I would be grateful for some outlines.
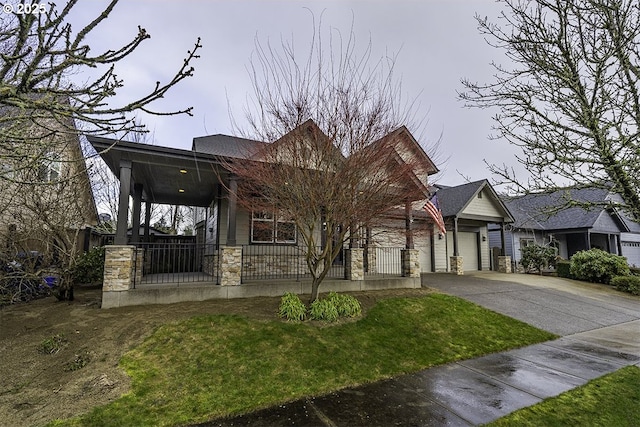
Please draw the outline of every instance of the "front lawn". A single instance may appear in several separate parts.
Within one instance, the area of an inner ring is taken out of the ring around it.
[[[554,335],[455,297],[439,294],[431,294],[425,297],[388,299],[380,302],[359,321],[324,327],[314,323],[287,323],[279,320],[259,321],[237,316],[220,315],[196,317],[161,327],[140,346],[125,355],[120,363],[132,378],[132,391],[109,405],[97,408],[83,417],[57,422],[53,425],[112,426],[132,425],[141,426],[178,425],[205,421],[218,417],[247,412],[307,396],[320,394],[457,360],[464,359],[553,339]]]
[[[493,426],[517,426],[522,427],[555,426],[559,427],[588,426],[627,427],[640,425],[640,368],[636,366],[629,366],[606,376],[593,380],[581,387],[566,392],[554,398],[548,399],[536,405],[519,410],[488,425]]]

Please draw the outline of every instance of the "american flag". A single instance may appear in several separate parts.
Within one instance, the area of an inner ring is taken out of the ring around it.
[[[446,229],[443,217],[440,209],[430,200],[428,200],[423,208],[434,221],[438,227],[441,234],[446,234]],[[434,195],[434,199],[438,202]]]

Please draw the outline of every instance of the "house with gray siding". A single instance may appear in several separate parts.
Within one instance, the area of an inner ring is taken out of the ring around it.
[[[504,202],[515,218],[514,223],[507,227],[504,250],[517,263],[521,258],[521,248],[529,244],[548,245],[556,248],[559,256],[567,260],[578,251],[598,248],[614,254],[625,256],[630,265],[640,265],[640,225],[618,210],[607,206],[607,203],[619,201],[620,197],[606,189],[594,188],[565,190],[541,194],[533,194],[512,198],[504,198]],[[490,247],[503,248],[498,238],[499,232],[496,226],[491,226],[489,233]],[[578,201],[571,206],[563,208],[569,200]]]
[[[107,247],[103,307],[111,306],[264,295],[280,295],[285,291],[304,293],[306,289],[301,281],[307,278],[304,245],[291,218],[280,217],[277,212],[265,212],[245,209],[238,202],[238,178],[228,170],[229,162],[255,161],[255,155],[265,143],[226,135],[213,135],[194,138],[191,151],[90,136],[88,140],[120,181],[120,199],[114,245]],[[420,287],[417,253],[413,245],[411,209],[404,208],[402,221],[405,225],[393,245],[369,229],[357,238],[355,247],[351,242],[333,242],[344,246],[327,277],[352,281],[339,284],[338,290],[363,290],[369,286],[368,277],[373,279],[405,276],[402,284],[380,281],[370,285],[376,287]],[[195,208],[196,241],[191,245],[182,242],[175,244],[152,242],[148,228],[152,203],[191,206]],[[400,160],[407,152],[416,156],[417,165],[407,178],[408,185],[415,185],[426,198],[429,192],[428,177],[439,170],[405,127],[401,127],[385,137],[393,136],[395,155]],[[133,200],[133,234],[127,235],[127,216],[130,196]],[[279,280],[277,287],[235,286],[265,280]],[[326,243],[322,225],[318,223],[319,242]],[[354,254],[363,253],[363,262],[354,261]],[[354,268],[363,269],[362,275],[353,274]],[[141,215],[146,226],[140,231]],[[316,126],[311,121],[300,126]],[[369,149],[376,149],[375,142]]]

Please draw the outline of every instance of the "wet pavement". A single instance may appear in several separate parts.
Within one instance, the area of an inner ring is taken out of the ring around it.
[[[553,341],[440,366],[419,372],[353,388],[345,389],[323,396],[305,399],[232,418],[215,420],[199,426],[466,426],[487,423],[521,408],[529,406],[629,365],[640,365],[640,300],[608,289],[559,279],[485,273],[461,278],[448,275],[427,275],[429,286],[457,295],[563,336]]]

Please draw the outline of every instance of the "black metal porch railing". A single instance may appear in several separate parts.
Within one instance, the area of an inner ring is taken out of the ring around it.
[[[401,247],[367,247],[363,252],[363,261],[365,273],[365,277],[370,276],[385,277],[398,276],[402,276],[402,266],[401,255],[403,248]]]
[[[302,246],[286,245],[244,245],[242,248],[242,272],[241,281],[244,282],[255,280],[278,279],[283,279],[298,280],[312,277],[309,273],[306,261],[306,248]],[[326,278],[345,279],[344,268],[345,253],[343,248],[334,261],[330,270],[327,274]]]
[[[149,284],[171,283],[175,284],[197,282],[208,282],[219,283],[220,267],[220,259],[218,247],[213,244],[179,243],[141,243],[136,245],[137,249],[134,265],[134,287],[138,285]]]

